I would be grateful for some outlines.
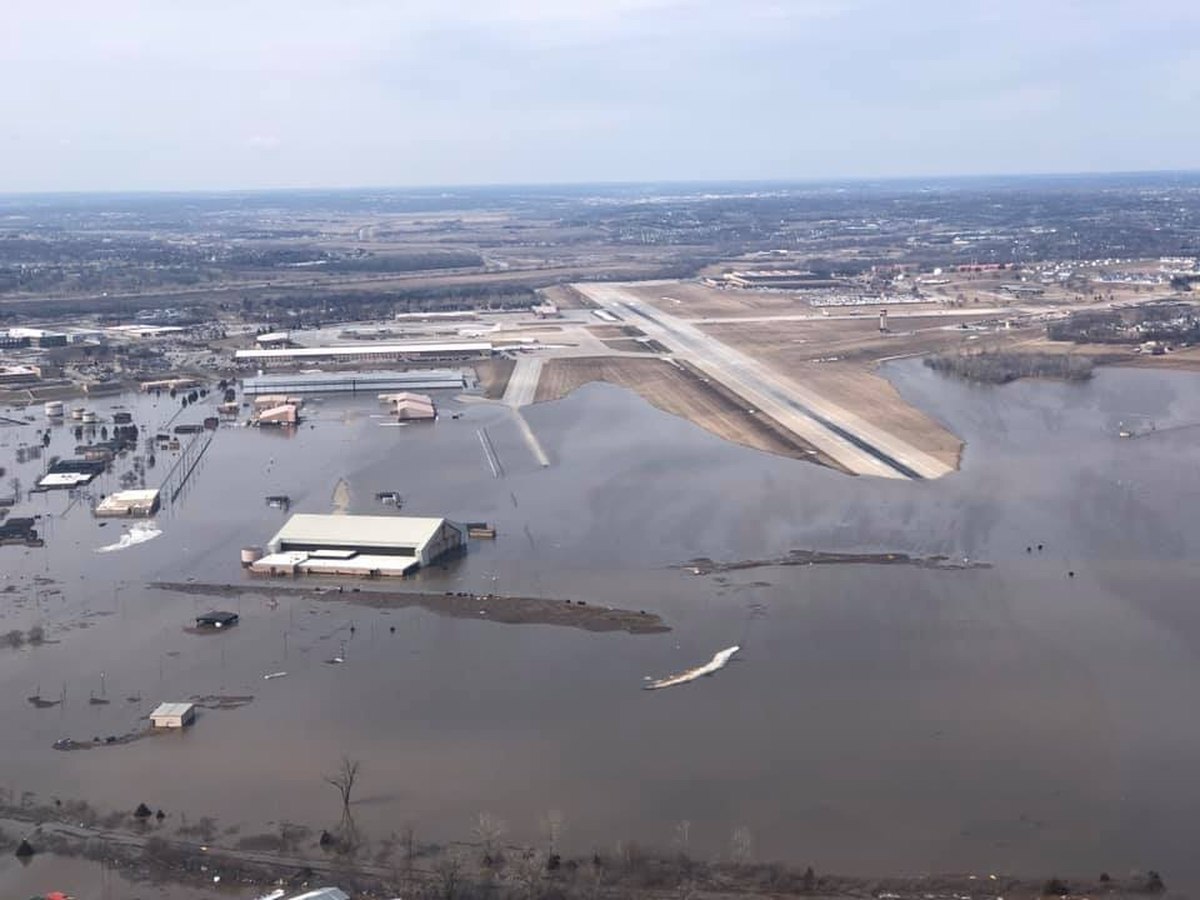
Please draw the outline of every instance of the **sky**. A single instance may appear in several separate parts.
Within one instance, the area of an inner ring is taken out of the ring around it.
[[[0,192],[103,190],[190,190],[685,180],[797,180],[914,176],[1195,169],[1200,125],[1200,2],[1171,0],[522,0],[9,0],[0,35]]]

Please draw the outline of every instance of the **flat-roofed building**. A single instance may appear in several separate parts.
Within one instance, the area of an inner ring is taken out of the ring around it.
[[[333,372],[262,375],[244,379],[242,383],[244,393],[248,396],[285,396],[288,402],[295,402],[292,394],[399,391],[440,389],[462,391],[468,382],[464,371],[451,369],[419,369],[406,372]]]
[[[268,554],[250,564],[251,572],[270,575],[312,574],[374,576],[402,576],[422,566],[426,566],[466,545],[466,527],[439,517],[420,517],[295,514],[267,544]]]
[[[242,350],[235,351],[235,361],[260,366],[329,363],[395,361],[431,361],[490,357],[494,346],[489,342],[409,342],[371,345],[308,347]]]
[[[177,702],[173,703],[167,702],[159,705],[149,716],[153,726],[157,728],[182,728],[193,723],[195,718],[195,704],[188,702]]]
[[[160,499],[158,489],[135,489],[114,492],[103,499],[94,510],[94,515],[101,517],[147,517],[153,515],[159,508]]]

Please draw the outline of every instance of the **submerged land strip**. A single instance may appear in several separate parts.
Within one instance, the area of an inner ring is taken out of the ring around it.
[[[189,582],[153,582],[149,588],[186,594],[223,597],[255,595],[277,598],[296,598],[345,603],[377,609],[423,608],[443,616],[484,620],[505,624],[565,626],[595,632],[625,632],[631,634],[656,634],[671,630],[657,614],[590,604],[585,601],[457,592],[387,591],[332,587],[292,588],[253,584],[220,584]]]
[[[991,564],[967,559],[955,559],[944,555],[914,556],[902,552],[869,553],[829,552],[796,549],[783,556],[771,558],[721,562],[705,557],[696,558],[675,567],[700,575],[768,567],[826,565],[902,565],[947,571],[991,568]]]

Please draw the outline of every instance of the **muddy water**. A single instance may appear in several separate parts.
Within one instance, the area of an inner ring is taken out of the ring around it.
[[[48,515],[45,549],[1,548],[0,631],[45,624],[49,644],[0,651],[0,783],[13,791],[86,798],[99,807],[163,806],[173,824],[207,814],[250,835],[284,819],[320,827],[337,819],[336,796],[320,779],[346,753],[363,761],[358,824],[375,835],[412,824],[424,840],[464,837],[480,809],[507,819],[513,838],[535,840],[544,811],[560,809],[573,850],[630,838],[667,846],[680,819],[690,820],[693,852],[726,853],[733,828],[749,827],[757,854],[856,873],[976,870],[1043,873],[1158,868],[1171,883],[1200,884],[1187,835],[1200,794],[1189,774],[1200,745],[1194,702],[1200,618],[1193,596],[1200,539],[1192,499],[1200,494],[1194,451],[1200,419],[1200,380],[1180,373],[1104,370],[1089,384],[1021,383],[998,388],[971,387],[906,363],[889,370],[900,391],[967,439],[963,471],[932,484],[862,480],[729,445],[602,384],[526,412],[554,464],[540,468],[505,408],[445,400],[438,424],[384,428],[371,401],[335,396],[309,406],[309,420],[293,435],[222,427],[180,498],[156,517],[161,536],[107,554],[94,551],[119,540],[120,522],[102,527],[64,494],[39,494],[17,508]],[[399,490],[408,512],[496,523],[499,540],[476,543],[465,560],[421,574],[423,588],[555,595],[660,612],[675,629],[666,635],[635,636],[447,619],[419,609],[379,611],[323,600],[213,599],[147,590],[149,580],[243,581],[237,549],[267,540],[284,519],[263,497],[289,493],[295,511],[332,511],[344,479],[350,512],[381,512],[376,491]],[[994,562],[993,568],[950,571],[868,566],[772,568],[696,577],[669,566],[690,557],[767,558],[798,548],[950,555]],[[64,753],[49,749],[56,738],[123,734],[160,701],[215,694],[254,694],[247,707],[204,711],[193,729],[117,747]],[[743,649],[718,675],[673,690],[642,692],[643,679],[688,669],[734,643]],[[192,616],[216,605],[235,609],[243,622],[227,634],[199,637],[184,632]],[[0,461],[28,485],[41,463],[14,464],[16,444],[33,439],[34,425],[0,428]],[[92,406],[129,405],[139,423],[155,426],[175,411],[165,401],[126,397]],[[1159,429],[1151,438],[1118,440],[1116,426],[1144,415]],[[487,429],[505,475],[493,478],[477,431]],[[65,456],[76,440],[60,427],[51,449]],[[25,699],[37,693],[62,705],[38,710]],[[117,487],[111,474],[92,485],[97,494]]]

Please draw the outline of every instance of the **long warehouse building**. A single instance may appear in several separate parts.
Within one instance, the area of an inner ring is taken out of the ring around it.
[[[491,357],[494,348],[491,342],[419,342],[378,344],[367,346],[348,346],[300,347],[269,349],[248,349],[235,351],[235,362],[251,363],[263,366],[326,362],[338,363],[349,362],[402,361],[418,362],[443,361]]]
[[[426,390],[436,389],[463,390],[467,383],[465,373],[459,370],[435,369],[421,369],[407,372],[341,372],[261,375],[243,380],[243,390],[248,395],[263,395],[341,392],[372,392]]]

